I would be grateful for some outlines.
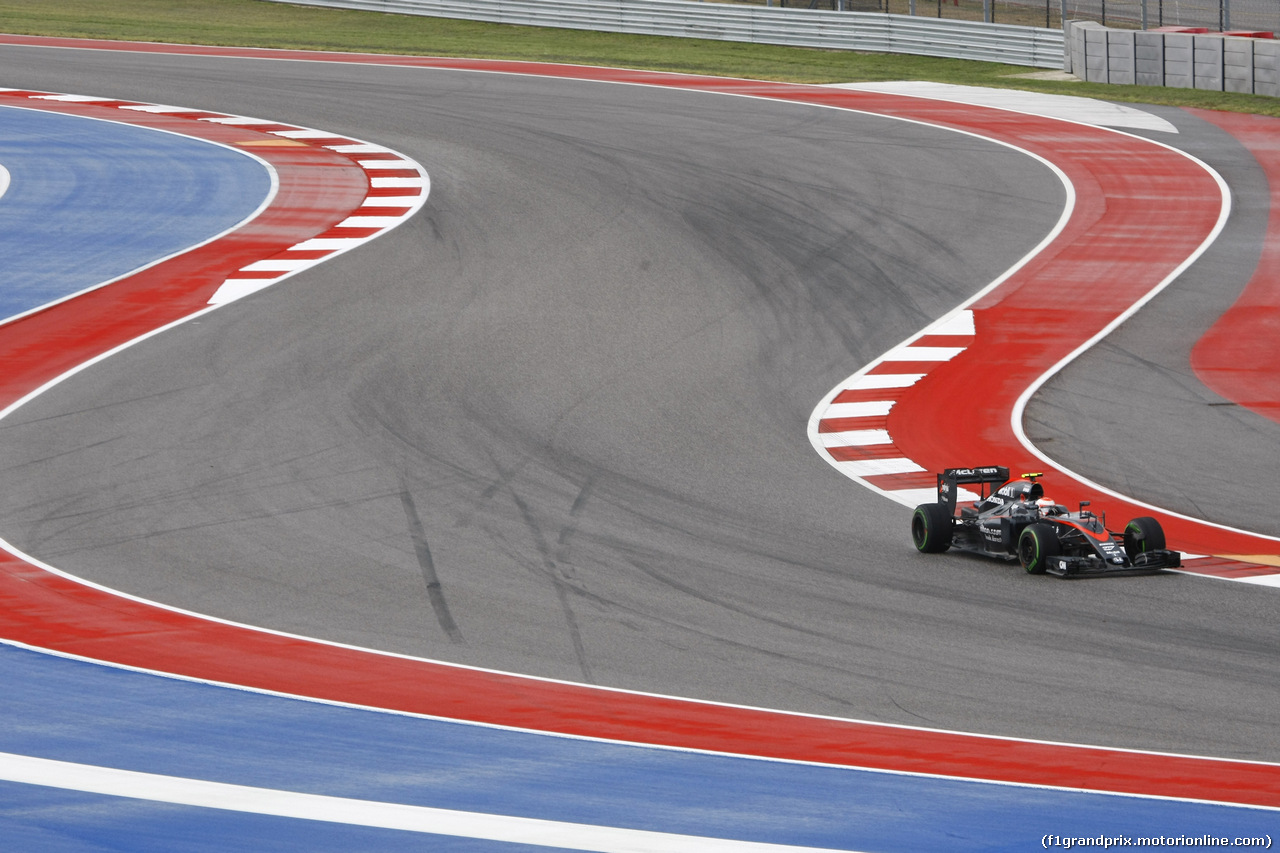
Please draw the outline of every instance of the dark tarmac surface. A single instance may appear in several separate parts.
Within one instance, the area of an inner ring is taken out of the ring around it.
[[[1279,591],[1178,575],[1076,582],[1026,576],[1015,566],[958,556],[922,557],[910,546],[908,511],[845,480],[811,449],[804,429],[811,410],[832,386],[996,277],[1051,229],[1064,198],[1056,178],[1037,162],[972,138],[865,115],[695,93],[472,73],[0,47],[0,84],[180,104],[320,127],[387,145],[419,160],[433,177],[432,197],[417,218],[371,244],[94,366],[0,423],[0,537],[61,569],[142,597],[241,622],[389,651],[595,684],[893,723],[1250,759],[1280,760]],[[1050,383],[1027,411],[1029,434],[1063,464],[1137,497],[1277,534],[1276,425],[1216,403],[1185,368],[1188,348],[1243,284],[1261,233],[1256,167],[1221,133],[1179,111],[1160,111],[1186,131],[1161,141],[1192,147],[1242,190],[1225,243],[1134,321]]]

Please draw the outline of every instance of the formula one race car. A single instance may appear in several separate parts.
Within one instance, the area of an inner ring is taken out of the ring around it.
[[[1023,474],[1019,479],[1011,480],[1008,467],[950,468],[937,476],[937,503],[919,505],[913,512],[911,528],[914,544],[920,552],[941,553],[951,548],[1018,561],[1029,574],[1048,573],[1062,577],[1127,574],[1148,574],[1180,566],[1181,553],[1167,549],[1163,531],[1157,519],[1143,516],[1129,521],[1122,534],[1107,531],[1105,520],[1088,511],[1089,501],[1082,501],[1076,513],[1045,498],[1039,473]],[[979,484],[978,501],[958,501],[960,485]],[[1001,488],[989,491],[997,483]]]

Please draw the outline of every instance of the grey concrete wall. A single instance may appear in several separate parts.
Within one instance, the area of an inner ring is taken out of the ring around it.
[[[1254,64],[1253,77],[1255,94],[1280,97],[1280,41],[1259,41],[1254,46]]]
[[[1194,37],[1186,34],[1165,34],[1164,54],[1165,87],[1193,88],[1195,71],[1194,60]]]
[[[1112,31],[1107,34],[1108,82],[1113,84],[1132,85],[1136,82],[1135,45],[1135,31]]]
[[[1135,84],[1146,86],[1165,86],[1165,43],[1164,34],[1147,32],[1135,32]]]
[[[1064,69],[1086,81],[1126,85],[1160,86],[1280,96],[1280,40],[1237,37],[1216,34],[1193,34],[1109,29],[1093,21],[1068,21],[1066,28],[1066,42],[1064,48]]]
[[[1254,93],[1254,39],[1224,39],[1223,70],[1223,90],[1229,92]]]
[[[1224,91],[1223,60],[1226,37],[1219,36],[1198,35],[1193,37],[1194,45],[1193,52],[1194,72],[1195,76],[1194,88],[1216,91]]]

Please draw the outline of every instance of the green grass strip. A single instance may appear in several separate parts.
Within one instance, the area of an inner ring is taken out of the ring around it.
[[[504,25],[435,18],[307,7],[253,0],[0,0],[0,33],[201,44],[561,62],[793,82],[820,83],[920,80],[1078,95],[1116,101],[1196,107],[1280,116],[1280,98],[1160,87],[1116,86],[1032,77],[1037,69],[988,63],[912,56],[757,45],[707,40],[643,36]]]

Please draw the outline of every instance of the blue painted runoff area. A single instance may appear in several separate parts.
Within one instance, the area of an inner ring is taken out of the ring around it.
[[[254,212],[271,192],[271,175],[263,163],[243,153],[202,140],[131,125],[15,107],[0,107],[0,164],[9,172],[10,184],[0,202],[0,321],[110,280],[205,241],[229,229]]]
[[[1044,836],[1079,837],[1210,836],[1230,837],[1276,835],[1280,811],[929,778],[575,739],[335,705],[150,674],[0,643],[0,753],[264,789],[561,822],[575,826],[616,827],[709,838],[861,851],[1023,851],[1041,847]],[[352,851],[439,850],[514,853],[555,847],[329,822],[163,802],[14,781],[0,762],[0,849],[55,851],[201,851],[205,850]]]

